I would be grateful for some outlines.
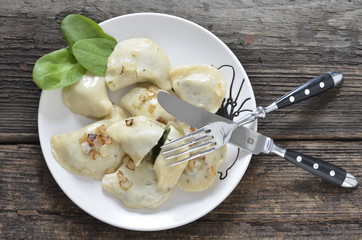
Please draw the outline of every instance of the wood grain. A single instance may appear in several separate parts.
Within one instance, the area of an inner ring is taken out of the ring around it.
[[[320,237],[327,239],[341,239],[339,234],[348,237],[360,236],[362,232],[361,224],[362,214],[362,191],[359,187],[355,190],[339,188],[320,180],[278,157],[265,155],[253,157],[249,168],[245,176],[230,196],[219,206],[213,211],[197,221],[176,229],[150,233],[143,233],[119,229],[105,224],[95,219],[80,209],[68,199],[55,182],[48,170],[38,145],[24,144],[0,145],[0,193],[1,197],[0,202],[0,235],[13,239],[36,237],[38,239],[50,238],[61,239],[78,239],[91,237],[98,239],[124,237],[143,239],[148,239],[152,236],[158,239],[174,238],[179,239],[208,238],[237,239],[242,237],[251,238],[261,238],[310,239],[309,236]],[[312,155],[327,159],[332,163],[342,165],[358,177],[362,177],[360,173],[354,171],[361,167],[360,160],[362,156],[360,148],[362,142],[347,143],[343,141],[328,142],[330,141],[305,142],[301,143],[293,141],[283,144],[285,147],[294,148]],[[323,149],[323,153],[314,149]],[[348,153],[344,150],[348,147]]]
[[[164,12],[185,17],[209,29],[227,44],[244,65],[253,86],[258,104],[265,106],[299,85],[327,71],[340,70],[345,74],[343,83],[340,87],[303,103],[270,115],[265,121],[261,121],[260,128],[263,132],[278,139],[325,139],[329,138],[342,139],[360,139],[362,133],[361,108],[356,108],[353,103],[358,103],[358,98],[361,94],[360,81],[360,73],[362,58],[361,39],[362,13],[360,0],[337,4],[293,2],[284,1],[279,7],[265,1],[244,3],[237,1],[226,1],[221,8],[217,2],[203,4],[196,2],[186,4],[171,2],[164,3],[138,2],[140,7],[131,11],[157,11],[157,7],[169,10]],[[73,12],[83,14],[99,22],[112,17],[128,13],[125,3],[112,1],[108,2],[88,1],[85,7],[83,2],[69,4],[55,3],[44,1],[37,3],[14,6],[10,0],[3,2],[0,11],[0,21],[3,22],[0,50],[2,54],[0,58],[1,73],[0,98],[1,115],[0,122],[1,127],[0,142],[15,141],[28,142],[37,140],[37,113],[40,91],[32,81],[31,72],[34,63],[41,55],[66,46],[60,34],[59,23],[66,15]],[[49,11],[41,12],[38,7],[39,4]],[[188,8],[187,14],[180,10],[175,9]],[[128,7],[137,6],[136,2]]]
[[[0,239],[185,239],[362,239],[362,189],[342,189],[323,182],[276,156],[254,156],[244,178],[229,197],[210,213],[194,222],[175,229],[156,232],[137,232],[116,228],[99,221],[78,208],[60,189],[51,175],[44,161],[39,144],[37,122],[38,107],[41,92],[32,81],[32,69],[36,60],[42,55],[65,46],[59,28],[61,20],[70,13],[80,13],[98,22],[117,16],[137,12],[157,12],[170,14],[188,19],[209,30],[225,42],[238,58],[245,69],[252,84],[257,104],[265,107],[282,95],[303,83],[327,71],[338,70],[345,74],[341,85],[321,95],[298,104],[269,114],[267,118],[259,121],[259,131],[275,139],[280,146],[291,148],[327,160],[348,170],[358,178],[362,179],[362,109],[361,105],[362,53],[362,4],[361,0],[335,1],[329,0],[316,2],[296,0],[267,1],[237,0],[184,1],[100,0],[66,1],[39,0],[2,0],[0,10],[0,205]]]

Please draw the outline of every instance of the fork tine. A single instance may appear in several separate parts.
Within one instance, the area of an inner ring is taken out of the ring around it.
[[[208,129],[204,128],[201,128],[197,130],[188,134],[183,137],[177,139],[165,144],[162,146],[161,147],[161,148],[165,148],[169,146],[184,140],[186,140],[198,134],[203,132],[207,132]]]
[[[211,138],[211,136],[206,134],[207,135],[200,136],[202,137],[197,138],[185,143],[173,148],[164,151],[163,154],[166,155],[170,154],[170,153],[178,150],[185,147],[202,141],[208,138]]]
[[[170,167],[180,164],[184,162],[189,161],[191,160],[207,154],[214,151],[215,150],[217,149],[215,148],[210,148],[206,150],[197,154],[189,156],[189,157],[183,159],[168,165]]]
[[[211,140],[211,141],[206,142],[195,146],[184,151],[173,155],[171,156],[165,157],[166,162],[168,160],[170,160],[176,158],[185,154],[188,153],[192,152],[207,146],[213,143],[215,143],[215,142]]]

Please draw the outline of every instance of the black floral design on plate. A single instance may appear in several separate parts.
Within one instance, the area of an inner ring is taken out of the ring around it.
[[[216,113],[217,114],[226,118],[233,120],[239,116],[243,112],[252,112],[252,110],[244,107],[247,102],[251,100],[250,96],[244,99],[241,99],[241,103],[238,104],[238,101],[241,96],[241,92],[242,92],[245,81],[245,79],[243,78],[238,89],[236,96],[233,96],[233,89],[238,86],[235,86],[238,82],[235,75],[235,70],[233,66],[229,65],[221,65],[218,69],[226,68],[230,68],[232,71],[232,78],[230,86],[226,95],[222,102],[221,106]],[[222,180],[226,178],[229,170],[233,167],[238,158],[240,153],[240,149],[238,148],[236,156],[234,160],[230,166],[226,169],[224,173],[219,171],[218,170],[219,175],[219,179]]]
[[[240,115],[240,113],[248,111],[251,112],[252,110],[243,108],[246,102],[247,102],[252,99],[249,97],[243,100],[241,104],[238,107],[238,100],[239,98],[245,82],[245,79],[242,79],[241,85],[240,85],[236,96],[234,98],[232,95],[232,89],[234,88],[235,80],[235,70],[233,66],[229,65],[223,65],[217,69],[221,70],[220,69],[226,67],[227,67],[231,68],[233,73],[232,75],[232,79],[230,87],[228,91],[228,95],[227,97],[223,99],[221,106],[216,113],[217,114],[224,117],[229,119],[232,120]]]

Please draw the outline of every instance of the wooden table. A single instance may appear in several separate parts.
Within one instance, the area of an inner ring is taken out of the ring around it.
[[[332,70],[344,71],[344,80],[340,86],[312,99],[269,115],[267,119],[259,121],[259,131],[275,139],[281,146],[293,148],[344,167],[362,181],[362,64],[362,2],[358,0],[342,1],[324,1],[313,3],[300,0],[288,1],[216,1],[144,1],[88,0],[84,1],[16,0],[2,0],[0,4],[0,217],[0,239],[106,239],[110,238],[161,239],[362,239],[362,188],[344,189],[324,182],[276,156],[254,156],[248,169],[241,182],[227,199],[209,214],[189,224],[175,229],[156,232],[139,232],[121,229],[106,224],[90,216],[71,202],[56,184],[45,163],[39,144],[37,118],[40,91],[32,81],[32,69],[35,61],[44,54],[65,46],[58,25],[67,14],[80,13],[98,22],[120,15],[137,12],[157,12],[171,14],[188,19],[208,29],[226,43],[242,63],[252,83],[258,105],[265,106],[281,95],[319,74]]]

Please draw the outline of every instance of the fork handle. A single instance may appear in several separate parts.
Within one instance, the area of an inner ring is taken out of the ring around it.
[[[358,183],[356,178],[345,170],[341,168],[317,158],[302,154],[297,152],[293,150],[286,149],[284,157],[287,160],[302,168],[311,173],[327,181],[338,185],[344,187],[349,187],[347,188],[355,187]]]
[[[315,78],[304,84],[300,86],[294,90],[288,93],[277,100],[274,103],[277,107],[279,109],[307,99],[336,86],[341,82],[343,75],[339,72],[335,71],[331,72],[325,73],[316,78]]]

